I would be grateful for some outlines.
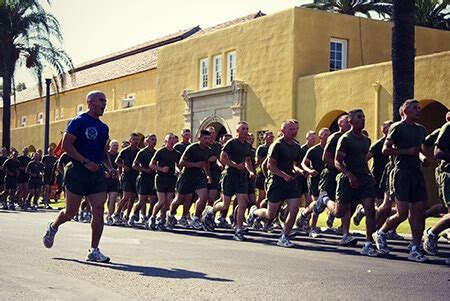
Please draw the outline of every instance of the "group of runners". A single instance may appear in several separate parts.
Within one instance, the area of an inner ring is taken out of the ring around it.
[[[450,113],[446,123],[427,137],[424,126],[417,123],[420,115],[420,104],[415,100],[406,100],[399,111],[403,119],[398,122],[385,121],[382,128],[383,136],[373,144],[365,131],[365,118],[363,110],[355,109],[337,119],[339,130],[331,135],[328,128],[319,129],[318,137],[311,131],[307,133],[305,145],[296,140],[299,124],[298,120],[287,120],[281,124],[280,133],[264,132],[264,143],[255,150],[254,139],[247,122],[238,122],[235,136],[226,135],[217,139],[214,126],[201,131],[192,144],[190,129],[183,129],[179,143],[175,134],[168,133],[159,149],[156,134],[150,134],[144,138],[145,148],[139,149],[139,135],[130,134],[129,145],[119,150],[119,141],[109,141],[108,127],[99,120],[106,106],[106,98],[102,92],[95,91],[88,94],[87,99],[89,110],[69,122],[63,140],[64,154],[56,165],[65,168],[64,179],[66,206],[48,226],[44,238],[44,246],[51,248],[60,225],[76,217],[84,196],[92,218],[92,241],[87,260],[106,262],[110,259],[101,253],[98,247],[104,224],[133,226],[141,222],[148,229],[161,231],[173,229],[178,224],[198,230],[214,231],[215,227],[234,228],[234,239],[244,241],[246,232],[262,229],[270,232],[275,223],[282,227],[277,246],[293,247],[292,238],[303,230],[314,238],[321,234],[316,221],[323,210],[328,209],[327,226],[332,227],[335,218],[341,219],[342,246],[355,246],[358,242],[350,232],[351,217],[356,225],[365,217],[365,241],[360,253],[371,257],[387,255],[390,250],[387,243],[388,238],[401,239],[394,229],[408,218],[411,227],[412,239],[409,248],[408,260],[424,262],[428,259],[424,254],[436,255],[438,251],[438,237],[450,224],[448,208],[450,197]],[[427,209],[427,193],[421,168],[434,160],[438,162],[436,177],[441,203]],[[425,229],[425,218],[439,214],[443,216],[431,229]],[[104,222],[104,205],[106,198],[108,212]],[[180,207],[182,213],[180,218],[175,217]],[[371,170],[367,163],[373,159]]]

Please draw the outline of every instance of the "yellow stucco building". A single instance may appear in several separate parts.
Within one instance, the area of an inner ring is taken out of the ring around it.
[[[300,8],[293,8],[266,16],[260,12],[206,29],[197,26],[87,63],[76,68],[76,80],[59,93],[51,95],[51,142],[58,143],[69,118],[86,109],[85,96],[89,90],[103,90],[108,98],[108,109],[102,119],[109,125],[112,138],[125,140],[130,132],[156,133],[161,141],[164,134],[170,131],[178,132],[186,126],[195,133],[212,124],[221,133],[233,133],[236,123],[242,120],[249,120],[251,131],[260,136],[267,130],[277,131],[284,118],[297,118],[300,122],[300,140],[308,130],[332,126],[338,116],[355,107],[361,107],[366,113],[366,127],[373,140],[379,137],[379,126],[385,120],[391,118],[392,104],[391,37],[392,24],[387,22]],[[444,122],[443,117],[449,104],[450,32],[420,27],[416,27],[416,67],[415,94],[424,106],[423,121],[429,132]],[[43,115],[45,102],[34,89],[29,89],[17,94],[17,103],[12,110],[12,145],[19,148],[26,146],[43,147]]]

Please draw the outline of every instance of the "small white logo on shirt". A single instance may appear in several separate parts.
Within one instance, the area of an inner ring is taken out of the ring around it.
[[[85,134],[87,139],[90,140],[95,140],[97,138],[98,132],[96,128],[94,127],[90,127],[86,128]]]

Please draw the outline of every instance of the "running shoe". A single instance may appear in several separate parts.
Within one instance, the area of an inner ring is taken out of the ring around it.
[[[110,262],[110,258],[102,254],[98,248],[92,248],[90,249],[89,250],[86,259],[86,261],[88,261],[106,263]]]
[[[156,230],[157,228],[156,222],[156,218],[154,217],[150,217],[149,224],[149,230]]]
[[[184,216],[182,216],[179,221],[179,224],[182,226],[187,228],[188,226],[189,228],[189,223],[186,217]]]
[[[113,221],[113,225],[114,225],[118,226],[122,224],[122,220],[120,216],[121,215],[115,214],[114,213],[112,217]]]
[[[357,243],[357,239],[353,236],[351,234],[347,233],[342,238],[339,244],[346,247],[351,246],[355,246]]]
[[[91,223],[92,217],[92,213],[88,212],[86,212],[85,218],[84,222],[89,223]]]
[[[230,229],[231,227],[231,226],[227,221],[225,217],[220,217],[219,220],[219,222],[217,226],[219,228]]]
[[[2,206],[1,210],[2,209],[3,210],[7,210],[8,208],[8,207],[7,203],[3,203]]]
[[[234,234],[233,238],[238,241],[243,241],[245,240],[244,233],[241,229],[237,229]]]
[[[15,211],[15,207],[14,203],[11,202],[8,207],[8,211],[9,210]]]
[[[320,228],[316,227],[314,227],[310,229],[309,233],[309,237],[314,238],[318,238],[320,236],[321,232]]]
[[[133,215],[129,218],[128,223],[130,227],[134,227],[136,223],[139,219],[139,216],[135,215]]]
[[[256,218],[255,211],[258,209],[256,205],[254,205],[250,208],[249,213],[247,219],[247,225],[250,227],[252,227],[254,223]]]
[[[438,235],[434,235],[430,233],[431,228],[428,228],[428,229],[424,231],[424,240],[423,247],[425,252],[430,255],[435,256],[438,254],[438,240],[439,236]]]
[[[386,235],[387,239],[396,240],[404,240],[404,237],[400,235],[394,230],[389,230],[391,231],[388,231]]]
[[[372,243],[366,243],[361,250],[361,254],[364,255],[371,257],[377,257],[378,255],[378,253],[376,249],[373,245]]]
[[[54,242],[54,238],[58,230],[56,229],[52,226],[52,222],[50,222],[47,227],[47,229],[43,237],[43,243],[46,248],[50,248],[53,246]]]
[[[166,226],[164,222],[160,221],[157,225],[156,227],[158,231],[165,231],[167,230]]]
[[[256,219],[253,224],[253,229],[256,230],[260,230],[264,227],[263,226],[260,219]]]
[[[412,246],[411,250],[408,256],[408,260],[414,261],[422,263],[427,261],[428,259],[429,258],[425,257],[421,250],[416,246]]]
[[[303,210],[300,214],[300,216],[297,221],[296,224],[298,229],[304,232],[307,232],[309,227],[307,217],[308,216],[304,215],[304,211]]]
[[[167,226],[169,229],[173,229],[175,226],[177,222],[177,221],[175,217],[176,216],[170,215],[169,214],[167,222]]]
[[[326,224],[328,228],[328,229],[332,229],[333,227],[334,219],[335,219],[334,215],[331,214],[331,212],[329,212],[327,217]]]
[[[286,247],[286,248],[290,248],[295,246],[294,243],[290,242],[288,238],[283,234],[282,234],[279,239],[277,243],[277,246]]]
[[[106,225],[111,226],[115,223],[114,222],[111,216],[108,216],[106,219]]]
[[[357,210],[357,212],[353,218],[353,222],[355,226],[359,226],[361,222],[361,220],[365,217],[364,208],[361,206],[359,206]]]
[[[190,226],[196,230],[200,230],[203,229],[204,226],[203,225],[198,217],[194,216],[190,224]]]
[[[375,231],[372,236],[374,240],[379,253],[383,255],[389,254],[390,251],[387,245],[386,236],[387,235],[383,233],[379,233],[379,231]]]

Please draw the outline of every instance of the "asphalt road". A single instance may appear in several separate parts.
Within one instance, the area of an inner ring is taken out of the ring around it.
[[[292,249],[276,247],[277,233],[252,232],[247,235],[248,241],[240,242],[233,241],[230,230],[221,230],[211,233],[178,228],[171,232],[158,232],[120,227],[105,227],[100,249],[113,260],[109,265],[84,262],[90,239],[90,228],[88,224],[69,222],[60,228],[52,250],[45,249],[42,244],[42,238],[47,222],[55,216],[57,212],[13,212],[0,210],[0,278],[0,300],[47,299],[79,300],[156,299],[308,299],[335,299],[448,300],[450,285],[450,268],[443,263],[450,254],[450,244],[440,243],[441,251],[440,257],[430,257],[430,262],[425,264],[410,262],[406,259],[407,241],[392,242],[393,254],[386,258],[371,258],[359,255],[361,241],[356,248],[345,248],[338,246],[339,237],[333,234],[325,234],[316,240],[302,235],[295,239],[296,247]]]

